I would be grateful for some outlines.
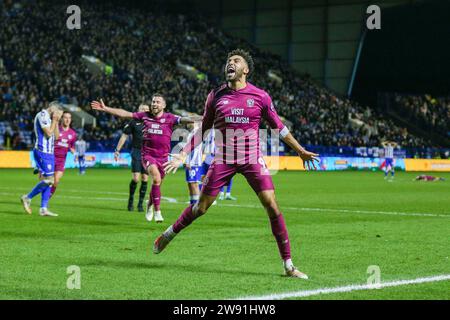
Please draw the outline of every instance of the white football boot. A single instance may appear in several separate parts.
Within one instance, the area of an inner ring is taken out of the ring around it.
[[[289,259],[285,261],[284,260],[283,264],[285,271],[285,275],[289,277],[305,279],[306,281],[308,278],[309,277],[305,274],[299,271],[293,264],[291,259]]]
[[[146,220],[150,222],[152,221],[154,216],[153,206],[154,205],[150,204],[149,200],[146,201],[147,209],[145,216]]]
[[[162,216],[160,209],[159,211],[155,211],[155,222],[160,223],[164,221],[163,217]]]
[[[292,268],[285,268],[285,272],[286,276],[295,278],[299,278],[307,280],[308,278],[309,277],[305,274],[301,272],[295,267],[290,267]]]
[[[23,195],[22,197],[21,195],[21,201],[24,209],[26,213],[31,214],[32,214],[31,203],[31,199],[29,199],[27,195]]]
[[[57,217],[58,215],[58,214],[50,212],[47,208],[40,208],[39,212],[40,216],[42,216]]]

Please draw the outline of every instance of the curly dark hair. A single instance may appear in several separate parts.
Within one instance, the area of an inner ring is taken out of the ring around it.
[[[249,72],[247,76],[250,76],[252,73],[254,69],[254,62],[252,57],[250,53],[249,52],[239,48],[229,52],[227,56],[227,60],[232,56],[237,55],[243,58],[246,62],[248,66],[249,70]]]

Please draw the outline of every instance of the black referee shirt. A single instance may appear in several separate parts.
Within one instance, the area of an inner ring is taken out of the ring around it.
[[[127,134],[132,136],[132,148],[139,149],[141,149],[143,137],[143,131],[142,133],[143,127],[143,122],[139,120],[131,120],[130,122],[125,125],[123,129],[123,133]]]

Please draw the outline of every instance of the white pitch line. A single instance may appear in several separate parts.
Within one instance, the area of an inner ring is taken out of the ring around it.
[[[344,209],[322,208],[294,207],[282,207],[282,210],[299,211],[312,212],[310,211],[323,212],[350,213],[391,215],[402,216],[434,217],[450,218],[450,213],[439,214],[406,212],[386,211],[376,211],[362,210]],[[74,199],[84,199],[106,201],[117,201],[122,202],[128,200],[124,198],[97,197],[75,196],[65,196],[57,195],[61,198]],[[249,208],[262,209],[261,205],[230,204],[229,204],[221,203],[220,206],[228,207]],[[175,204],[181,204],[183,203],[174,198],[166,197],[162,197],[162,200]],[[102,191],[97,191],[88,193],[92,193],[116,194],[120,195],[129,195],[125,193]],[[7,195],[17,195],[14,193],[10,193],[0,192],[0,194]],[[63,191],[78,192],[87,192],[89,191],[65,190]],[[0,189],[5,189],[10,190],[10,188],[0,187]],[[24,188],[15,188],[21,190],[29,190]]]
[[[79,193],[87,193],[91,194],[95,193],[99,194],[103,194],[122,195],[128,195],[128,193],[124,192],[120,192],[104,191],[86,190],[67,189],[64,189],[64,192]],[[20,188],[14,187],[14,190],[29,190],[29,188]],[[11,188],[4,187],[0,187],[0,189],[7,190],[11,190]]]
[[[118,198],[100,197],[96,197],[76,196],[63,196],[59,195],[56,197],[60,198],[73,199],[85,199],[92,200],[111,201],[116,201],[121,202],[128,201],[128,199],[126,198]],[[161,199],[166,201],[170,203],[177,203],[177,200],[174,198],[165,197],[161,197]],[[0,192],[0,195],[10,195],[17,196],[17,194],[15,193],[4,192]]]
[[[350,213],[376,214],[391,215],[413,216],[436,217],[443,217],[450,218],[450,214],[442,214],[420,213],[416,213],[410,212],[412,213],[404,212],[377,211],[359,210],[343,209],[321,208],[295,207],[285,207],[281,206],[281,210],[305,211],[331,212]],[[220,204],[220,206],[236,207],[249,208],[258,208],[262,209],[262,206],[254,205],[248,205],[226,204]]]
[[[123,192],[101,191],[97,191],[69,189],[64,189],[64,193],[65,192],[77,193],[102,194],[121,195],[128,196],[128,193]],[[123,199],[113,198],[105,198],[97,197],[95,198],[87,198],[90,199],[104,200],[117,201],[123,201]],[[177,199],[164,196],[160,198],[167,201],[171,203],[178,203]],[[63,196],[61,197],[71,198],[75,199],[80,198],[86,199],[86,197],[67,196]],[[15,188],[15,190],[30,190],[27,188]],[[0,189],[6,190],[10,190],[11,188],[0,187]]]
[[[415,213],[411,212],[411,213],[400,212],[392,211],[394,212],[384,211],[373,211],[361,210],[339,209],[317,208],[298,208],[296,209],[311,211],[331,211],[333,212],[352,213],[377,214],[392,215],[413,216],[419,216],[440,217],[450,217],[450,214],[441,214],[421,213]],[[297,208],[295,208],[289,208],[289,210],[293,210]]]
[[[291,298],[297,298],[306,297],[324,294],[342,293],[363,290],[369,290],[408,285],[426,283],[443,281],[450,280],[450,274],[446,275],[441,275],[426,277],[419,278],[407,280],[399,280],[387,282],[383,282],[379,284],[366,284],[356,285],[356,284],[338,287],[330,288],[322,288],[318,289],[297,291],[293,292],[279,293],[257,296],[238,297],[232,300],[277,300]]]

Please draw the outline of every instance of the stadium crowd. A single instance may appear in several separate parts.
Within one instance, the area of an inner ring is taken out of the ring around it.
[[[395,103],[394,107],[404,115],[407,120],[415,122],[421,127],[432,130],[445,136],[450,138],[450,124],[448,120],[450,117],[450,96],[444,97],[433,97],[430,95],[407,95],[395,94]]]
[[[82,7],[82,25],[80,30],[69,30],[66,26],[66,7],[42,2],[14,8],[0,7],[0,122],[0,135],[18,136],[14,145],[24,146],[23,140],[31,135],[34,115],[51,100],[78,105],[98,118],[98,127],[87,126],[82,130],[85,140],[99,142],[118,139],[123,123],[110,116],[90,111],[88,106],[92,99],[103,97],[109,105],[134,110],[154,92],[161,92],[166,95],[169,108],[201,113],[207,93],[222,81],[222,70],[227,52],[238,47],[248,50],[253,54],[256,66],[250,81],[269,92],[280,115],[292,122],[291,130],[300,142],[307,145],[338,146],[379,146],[382,140],[393,140],[406,147],[424,146],[425,142],[369,108],[360,107],[356,102],[340,97],[312,80],[308,75],[299,74],[277,56],[258,49],[246,42],[232,37],[215,28],[207,20],[196,15],[167,14],[157,8],[149,12],[127,7],[118,8],[105,2],[95,4],[87,2]],[[93,56],[112,66],[114,71],[110,74],[91,72],[81,55]],[[177,62],[193,66],[207,76],[203,78],[191,77],[177,69]],[[268,71],[272,71],[281,79],[281,83],[268,76]]]

